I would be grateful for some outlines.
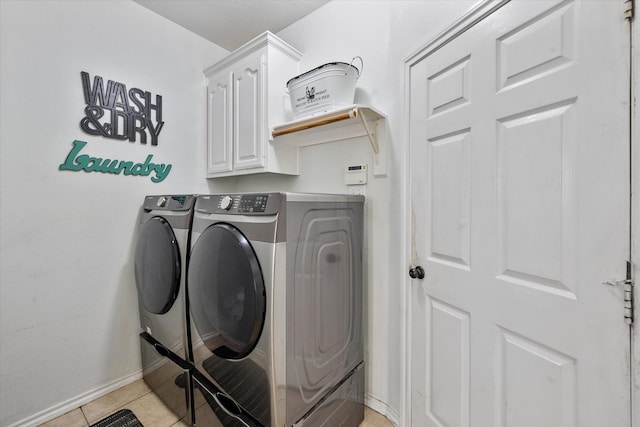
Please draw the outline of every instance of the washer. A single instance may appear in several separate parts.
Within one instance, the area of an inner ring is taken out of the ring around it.
[[[188,425],[193,425],[192,394],[190,371],[192,357],[185,282],[188,249],[196,195],[154,195],[145,197],[140,213],[140,227],[135,256],[135,274],[142,330],[140,335],[143,378],[153,391]]]
[[[188,293],[194,328],[194,369],[195,421],[198,426],[333,426],[358,427],[364,416],[364,372],[362,330],[363,271],[362,267],[363,211],[364,197],[358,196],[288,193],[245,193],[201,196],[197,198],[192,229],[190,261],[188,271]]]

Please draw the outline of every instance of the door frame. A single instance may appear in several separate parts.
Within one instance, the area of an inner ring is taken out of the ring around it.
[[[483,0],[430,41],[404,59],[403,82],[403,99],[404,122],[402,140],[406,142],[399,150],[403,173],[400,178],[401,192],[401,226],[403,231],[398,274],[402,278],[401,301],[402,324],[401,339],[404,356],[402,360],[402,381],[400,419],[400,426],[411,426],[411,396],[412,392],[411,365],[411,320],[412,316],[411,297],[411,280],[407,273],[411,265],[417,265],[411,249],[413,222],[411,206],[411,178],[410,159],[411,151],[410,118],[411,70],[413,66],[442,47],[509,2],[511,0]],[[636,282],[640,274],[640,220],[633,222],[633,218],[640,218],[640,115],[637,103],[640,99],[640,70],[640,49],[635,47],[640,41],[640,26],[631,24],[630,36],[631,40],[631,92],[630,96],[631,132],[630,148],[631,152],[631,193],[637,196],[631,198],[631,259],[633,267],[632,276]],[[631,426],[640,418],[640,326],[640,310],[635,310],[636,327],[631,332],[632,371],[631,386]],[[634,287],[634,300],[640,303],[640,285]],[[620,0],[620,14],[622,18],[624,0]],[[620,300],[621,322],[623,313],[623,301]]]
[[[640,26],[635,22],[633,17],[630,22],[631,51],[630,55],[631,77],[630,111],[631,117],[630,123],[631,127],[630,135],[631,165],[631,240],[632,278],[635,282],[634,293],[635,308],[640,302],[640,285],[637,284],[640,277],[640,140],[640,112],[637,104],[640,97],[640,50],[637,46],[640,41]],[[632,351],[631,373],[632,377],[631,404],[632,412],[631,417],[632,425],[637,425],[640,420],[640,317],[640,312],[636,307],[634,315],[635,323],[632,329],[631,345]]]

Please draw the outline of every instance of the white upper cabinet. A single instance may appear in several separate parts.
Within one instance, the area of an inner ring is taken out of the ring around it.
[[[296,50],[272,34],[266,32],[235,51],[223,60],[205,70],[208,86],[207,125],[207,178],[257,173],[275,173],[298,175],[298,157],[297,148],[283,144],[274,145],[270,138],[270,129],[274,124],[286,122],[289,118],[289,97],[286,91],[286,82],[298,74],[301,54]]]

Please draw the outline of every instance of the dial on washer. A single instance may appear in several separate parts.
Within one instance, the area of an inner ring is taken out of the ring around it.
[[[224,210],[228,210],[232,207],[233,201],[233,200],[230,196],[226,195],[224,196],[223,196],[220,202],[220,207]]]

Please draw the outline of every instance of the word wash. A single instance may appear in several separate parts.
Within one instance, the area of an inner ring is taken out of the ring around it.
[[[80,122],[81,129],[88,134],[135,142],[139,139],[141,144],[146,144],[149,139],[152,146],[158,145],[158,137],[164,124],[162,120],[162,97],[156,94],[154,98],[150,92],[135,88],[127,89],[125,84],[108,80],[105,88],[102,76],[94,76],[92,85],[88,72],[81,72],[83,90],[86,106],[84,110],[85,116]]]

